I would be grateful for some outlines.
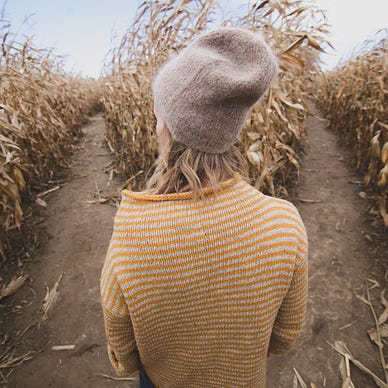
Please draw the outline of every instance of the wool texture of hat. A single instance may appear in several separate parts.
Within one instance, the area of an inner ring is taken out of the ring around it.
[[[199,37],[161,67],[153,83],[153,89],[155,106],[164,119],[173,139],[191,148],[207,153],[223,153],[231,147],[241,132],[251,108],[267,90],[278,71],[277,59],[263,38],[261,34],[239,28],[219,28],[206,33]]]

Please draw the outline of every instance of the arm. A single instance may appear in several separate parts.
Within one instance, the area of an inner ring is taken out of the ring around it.
[[[299,239],[296,266],[289,289],[282,303],[275,320],[271,336],[269,348],[269,353],[280,354],[285,352],[291,348],[302,329],[305,317],[307,300],[308,274],[307,251],[307,240],[305,234],[303,239]]]
[[[135,340],[130,317],[124,297],[118,281],[114,272],[114,263],[110,260],[108,255],[103,268],[101,279],[101,293],[106,337],[108,345],[108,352],[109,358],[117,374],[121,376],[127,375],[135,372],[141,368],[141,366]]]

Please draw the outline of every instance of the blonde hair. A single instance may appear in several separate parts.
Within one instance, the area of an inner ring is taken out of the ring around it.
[[[147,193],[156,194],[167,194],[191,191],[195,198],[202,197],[204,188],[211,188],[215,193],[217,185],[221,182],[234,177],[237,173],[246,179],[246,161],[240,152],[238,148],[234,145],[224,153],[216,154],[205,153],[188,147],[176,141],[169,136],[169,140],[165,146],[160,150],[160,154],[155,163],[153,173],[147,183],[146,188]]]

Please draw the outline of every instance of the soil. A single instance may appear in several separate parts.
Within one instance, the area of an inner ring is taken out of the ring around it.
[[[116,381],[101,375],[115,376],[106,354],[104,331],[99,298],[99,277],[111,233],[116,207],[112,202],[101,204],[86,202],[98,200],[96,192],[111,193],[119,187],[120,182],[110,179],[111,154],[103,145],[105,127],[102,116],[95,116],[83,129],[84,135],[80,149],[74,155],[71,175],[59,190],[46,195],[47,207],[37,209],[44,221],[38,225],[42,236],[41,248],[31,259],[24,271],[29,277],[29,282],[15,294],[0,302],[0,356],[7,347],[4,343],[4,335],[9,335],[8,343],[17,340],[15,357],[32,351],[32,359],[12,369],[0,369],[8,387],[138,387],[138,381]],[[366,278],[377,280],[379,286],[370,291],[378,314],[382,311],[380,293],[387,285],[385,278],[388,261],[388,233],[370,212],[370,193],[363,193],[359,175],[351,168],[351,152],[338,144],[336,135],[327,129],[323,121],[312,116],[308,121],[309,141],[302,167],[300,181],[294,185],[290,198],[299,209],[307,228],[310,246],[310,279],[308,312],[304,330],[295,347],[285,356],[272,356],[268,363],[268,388],[292,387],[295,367],[308,385],[314,383],[316,387],[340,387],[342,382],[339,367],[340,356],[327,344],[340,339],[347,344],[355,357],[379,376],[383,377],[377,348],[368,338],[367,331],[375,325],[369,307],[356,296],[365,294]],[[49,311],[47,320],[42,320],[42,303],[46,294],[46,285],[50,290],[62,274],[58,299]],[[355,387],[375,387],[373,381],[353,366],[351,372]],[[51,350],[55,345],[75,345],[74,350]],[[17,336],[29,327],[19,340]],[[3,267],[0,271],[11,270]]]

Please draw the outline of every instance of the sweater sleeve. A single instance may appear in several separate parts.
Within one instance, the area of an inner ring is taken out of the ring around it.
[[[108,350],[108,354],[110,361],[116,372],[120,376],[124,376],[132,373],[141,368],[141,366],[135,340],[131,321],[129,313],[121,288],[114,271],[114,262],[110,259],[108,254],[102,271],[101,282],[101,297]]]
[[[269,347],[269,353],[278,354],[284,353],[290,349],[295,342],[302,329],[305,317],[307,300],[308,276],[307,245],[307,239],[305,231],[303,235],[299,236],[297,246],[296,266],[293,275],[290,286],[277,314],[272,331]]]

